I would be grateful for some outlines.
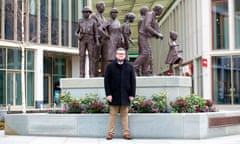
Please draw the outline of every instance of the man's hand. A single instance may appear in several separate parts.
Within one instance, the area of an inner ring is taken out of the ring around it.
[[[107,97],[108,102],[112,102],[112,95],[110,95],[108,96]]]
[[[133,96],[129,96],[129,100],[132,101],[134,100],[134,97]]]
[[[163,34],[159,33],[157,37],[161,39],[162,41],[164,37]]]

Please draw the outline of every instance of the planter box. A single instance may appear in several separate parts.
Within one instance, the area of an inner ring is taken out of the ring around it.
[[[187,96],[191,94],[192,85],[192,81],[191,77],[179,76],[153,76],[149,77],[137,77],[136,80],[136,94],[141,96],[145,96],[149,99],[153,94],[157,94],[161,92],[166,92],[167,94],[167,103],[168,105],[170,101],[175,101],[177,96]],[[97,78],[64,78],[60,80],[60,86],[62,90],[62,91],[66,91],[70,92],[73,97],[78,98],[85,95],[89,93],[97,93],[100,98],[104,98],[105,97],[104,84],[104,79],[101,77]]]
[[[129,114],[129,124],[130,132],[133,138],[166,138],[189,139],[199,139],[222,136],[237,134],[240,134],[240,125],[237,123],[229,125],[215,125],[215,127],[211,127],[209,124],[209,119],[219,117],[228,119],[228,118],[233,116],[240,117],[240,112],[215,112],[213,113],[178,113],[174,114],[164,113],[140,114]],[[93,137],[105,137],[107,132],[108,114],[50,114],[45,113],[41,114],[7,114],[5,118],[5,133],[11,135],[36,135],[59,136]],[[119,116],[116,123],[115,133],[114,137],[122,137],[120,121]]]

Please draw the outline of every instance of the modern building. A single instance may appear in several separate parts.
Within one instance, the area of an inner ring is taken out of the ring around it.
[[[165,60],[168,49],[168,40],[170,31],[174,31],[178,32],[178,38],[177,43],[180,44],[179,50],[183,50],[182,55],[184,59],[183,74],[191,75],[193,82],[193,92],[202,96],[207,99],[213,99],[216,104],[240,104],[240,81],[239,83],[240,76],[240,27],[240,0],[176,0],[169,10],[167,12],[161,19],[159,23],[161,28],[161,32],[165,35],[165,39],[161,42],[154,41],[154,47],[155,71],[161,73],[168,69],[168,65],[165,65]]]
[[[27,108],[39,108],[41,104],[51,106],[53,102],[53,92],[55,84],[59,81],[59,78],[70,77],[78,77],[79,66],[78,57],[78,42],[75,36],[75,32],[78,20],[81,16],[81,10],[88,2],[84,0],[0,0],[0,104],[4,106],[10,105],[14,108],[21,108],[25,103]]]
[[[99,0],[0,0],[0,105],[5,106],[10,104],[13,108],[20,109],[25,103],[28,108],[39,108],[41,104],[51,107],[53,103],[53,91],[56,84],[60,78],[71,77],[79,77],[79,68],[78,43],[74,33],[75,32],[78,20],[81,16],[81,9],[88,4],[95,12],[95,4]],[[184,64],[181,74],[191,76],[193,81],[193,87],[192,92],[202,96],[207,99],[213,99],[216,104],[240,104],[240,84],[239,80],[240,72],[240,22],[239,18],[240,14],[240,2],[237,0],[151,0],[147,1],[141,0],[105,0],[106,6],[105,17],[108,18],[108,12],[112,6],[119,9],[120,20],[123,20],[123,14],[127,12],[132,11],[137,14],[137,21],[139,17],[138,9],[142,6],[147,6],[151,9],[155,4],[160,3],[165,7],[164,13],[159,19],[160,30],[164,36],[164,40],[152,40],[153,64],[154,74],[161,75],[169,69],[165,62],[166,56],[169,48],[168,44],[169,34],[170,31],[176,31],[178,35],[177,43],[180,45],[179,49],[184,51],[181,54],[184,60]],[[132,61],[137,55],[137,47],[130,49],[130,57]],[[136,24],[133,24],[133,39],[137,38],[137,29]]]

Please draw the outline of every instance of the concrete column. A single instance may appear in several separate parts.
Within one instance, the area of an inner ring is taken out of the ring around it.
[[[79,55],[75,55],[77,56],[72,56],[72,77],[75,78],[79,78],[80,76],[80,59]]]
[[[229,22],[228,20],[229,24],[229,48],[230,50],[234,50],[235,48],[235,28],[234,13],[234,0],[229,0],[228,2],[228,6],[229,12],[228,10],[229,14]]]
[[[212,47],[212,38],[211,32],[212,32],[211,28],[212,24],[211,19],[211,1],[209,0],[201,0],[200,10],[201,14],[200,19],[201,38],[200,38],[202,45],[202,58],[208,59],[207,60],[207,67],[203,67],[202,69],[203,75],[203,98],[208,99],[212,99],[212,92],[211,77],[212,79],[211,70],[211,58],[210,54]]]
[[[35,62],[35,67],[34,71],[35,69],[34,85],[34,89],[35,103],[35,107],[37,108],[41,108],[41,106],[43,103],[43,49],[41,48],[39,48],[35,50],[34,60]]]

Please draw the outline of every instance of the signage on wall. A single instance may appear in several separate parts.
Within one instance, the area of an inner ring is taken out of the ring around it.
[[[202,67],[207,67],[208,66],[208,62],[206,58],[202,58]]]

